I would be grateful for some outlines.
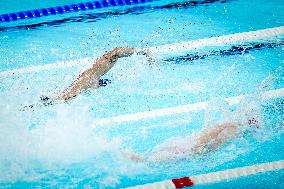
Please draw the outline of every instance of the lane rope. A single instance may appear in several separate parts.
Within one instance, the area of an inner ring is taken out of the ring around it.
[[[13,13],[1,14],[0,17],[0,23],[3,22],[12,22],[20,20],[37,18],[55,15],[60,15],[75,12],[79,12],[98,9],[102,9],[112,7],[121,7],[125,6],[138,5],[148,3],[155,1],[160,1],[158,0],[99,0],[92,2],[80,3],[68,5],[59,6],[46,8],[41,8],[32,10],[15,12]]]
[[[222,181],[235,179],[246,176],[253,175],[261,173],[266,173],[271,171],[275,171],[284,169],[284,160],[280,160],[280,161],[269,162],[265,163],[257,164],[249,166],[241,167],[214,172],[203,174],[186,177],[172,179],[159,182],[151,183],[143,185],[131,187],[127,188],[129,189],[173,189],[180,188],[189,187],[206,184],[219,182]]]
[[[280,26],[282,27],[278,27],[261,30],[246,32],[227,35],[216,37],[202,39],[184,42],[158,46],[143,49],[148,50],[158,56],[160,54],[167,54],[183,52],[191,50],[197,51],[203,47],[214,46],[219,46],[232,45],[244,42],[251,42],[264,41],[265,38],[277,37],[283,35],[284,35],[284,26]],[[36,73],[49,70],[56,69],[86,65],[92,63],[93,58],[86,58],[75,61],[70,61],[60,62],[38,66],[32,66],[24,68],[21,68],[5,71],[0,72],[0,77],[6,77],[30,73]]]
[[[117,124],[127,122],[137,121],[142,120],[156,118],[160,117],[165,116],[180,114],[184,113],[195,112],[207,109],[210,103],[210,101],[203,101],[205,102],[200,102],[172,107],[167,108],[163,108],[149,111],[133,113],[134,114],[128,114],[111,117],[103,118],[98,119],[94,121],[93,127],[109,125],[110,124]],[[261,96],[262,99],[265,100],[284,97],[284,88],[279,88],[281,89],[272,90],[264,92]],[[243,95],[232,97],[225,98],[226,103],[231,106],[239,104],[242,100],[248,96],[248,93],[247,95]]]

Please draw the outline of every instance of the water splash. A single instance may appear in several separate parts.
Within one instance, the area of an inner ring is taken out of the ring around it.
[[[120,183],[121,176],[129,175],[130,176],[137,174],[143,170],[141,166],[137,165],[123,157],[120,153],[122,138],[110,137],[101,132],[95,132],[92,128],[93,118],[89,111],[90,107],[83,100],[83,103],[74,105],[64,104],[53,107],[44,111],[39,109],[34,110],[34,114],[27,112],[16,112],[13,108],[14,116],[8,115],[12,112],[6,111],[1,111],[1,117],[6,117],[1,122],[0,155],[0,183],[28,182],[41,184],[44,183],[48,186],[52,186],[58,184],[62,184],[64,180],[68,182],[68,186],[77,185],[78,183],[85,182],[90,185],[115,186]],[[37,122],[32,126],[28,127],[34,120],[33,115],[38,120],[45,120]],[[71,180],[69,175],[73,175]]]

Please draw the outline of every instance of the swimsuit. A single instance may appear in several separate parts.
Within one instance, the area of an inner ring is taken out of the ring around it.
[[[111,83],[111,80],[109,79],[99,79],[99,86],[101,86],[105,87],[106,85]]]

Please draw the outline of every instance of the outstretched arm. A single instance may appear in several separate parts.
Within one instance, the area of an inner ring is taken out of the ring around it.
[[[56,100],[64,100],[64,101],[68,100],[73,97],[77,96],[80,92],[89,88],[98,88],[99,86],[99,77],[94,71],[92,68],[89,68],[81,74],[78,77],[69,87],[65,89],[57,96]]]
[[[89,88],[91,88],[95,89],[99,87],[99,81],[100,77],[109,71],[117,61],[119,58],[131,56],[136,50],[135,48],[127,47],[116,47],[99,58],[92,66],[92,67],[86,70],[81,74],[78,77],[71,85],[71,86],[65,89],[60,93],[56,99],[57,100],[64,100],[64,101],[68,100],[73,97],[77,96],[80,92]]]
[[[166,142],[159,147],[152,154],[147,160],[153,162],[158,162],[171,160],[177,158],[185,158],[190,156],[199,155],[212,151],[216,149],[226,142],[235,137],[239,133],[238,125],[234,123],[223,123],[225,124],[216,125],[212,127],[203,130],[198,133],[194,134],[182,139],[175,138]]]
[[[168,160],[170,160],[179,156],[184,157],[184,155],[199,155],[213,151],[220,147],[220,146],[236,137],[241,131],[240,127],[245,126],[234,122],[229,122],[217,125],[212,127],[204,129],[200,132],[195,135],[188,137],[194,137],[195,144],[191,147],[187,149],[186,145],[192,146],[185,138],[181,145],[181,143],[177,141],[174,141],[163,143],[167,144],[167,148],[163,148],[159,150],[154,152],[150,157],[144,158],[138,154],[134,152],[125,150],[122,152],[124,156],[132,160],[142,162],[140,161],[158,162]],[[254,117],[248,120],[248,126],[254,126],[258,128],[259,121]]]

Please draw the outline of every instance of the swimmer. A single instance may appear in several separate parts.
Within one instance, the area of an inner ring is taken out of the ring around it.
[[[75,81],[67,88],[60,93],[55,99],[56,100],[62,101],[66,101],[76,96],[82,91],[90,88],[95,89],[99,88],[101,85],[99,83],[103,81],[99,79],[112,68],[119,58],[126,57],[128,57],[135,53],[143,55],[146,55],[149,59],[149,53],[145,51],[129,47],[116,47],[102,56],[93,64],[91,68],[88,69],[81,73]]]
[[[176,159],[177,158],[187,158],[208,153],[217,149],[223,145],[236,137],[240,134],[242,130],[242,126],[246,125],[253,126],[258,128],[259,124],[256,118],[253,118],[248,120],[247,124],[242,124],[231,122],[219,124],[209,128],[206,128],[197,133],[192,134],[183,138],[172,138],[157,146],[154,149],[149,157],[145,158],[138,154],[134,152],[127,150],[123,150],[122,153],[124,156],[132,160],[140,162],[159,162]]]
[[[33,109],[34,107],[49,106],[61,101],[67,101],[72,98],[76,96],[81,92],[90,88],[96,89],[102,86],[106,86],[108,84],[112,81],[108,79],[100,79],[105,74],[112,68],[119,58],[128,57],[135,53],[139,55],[146,55],[149,65],[153,63],[154,59],[150,56],[150,52],[146,50],[139,49],[128,47],[116,47],[102,56],[92,65],[92,67],[82,72],[72,84],[67,88],[62,91],[57,97],[53,98],[46,96],[40,96],[40,103],[29,105],[23,106],[19,111],[24,111],[29,109]]]

